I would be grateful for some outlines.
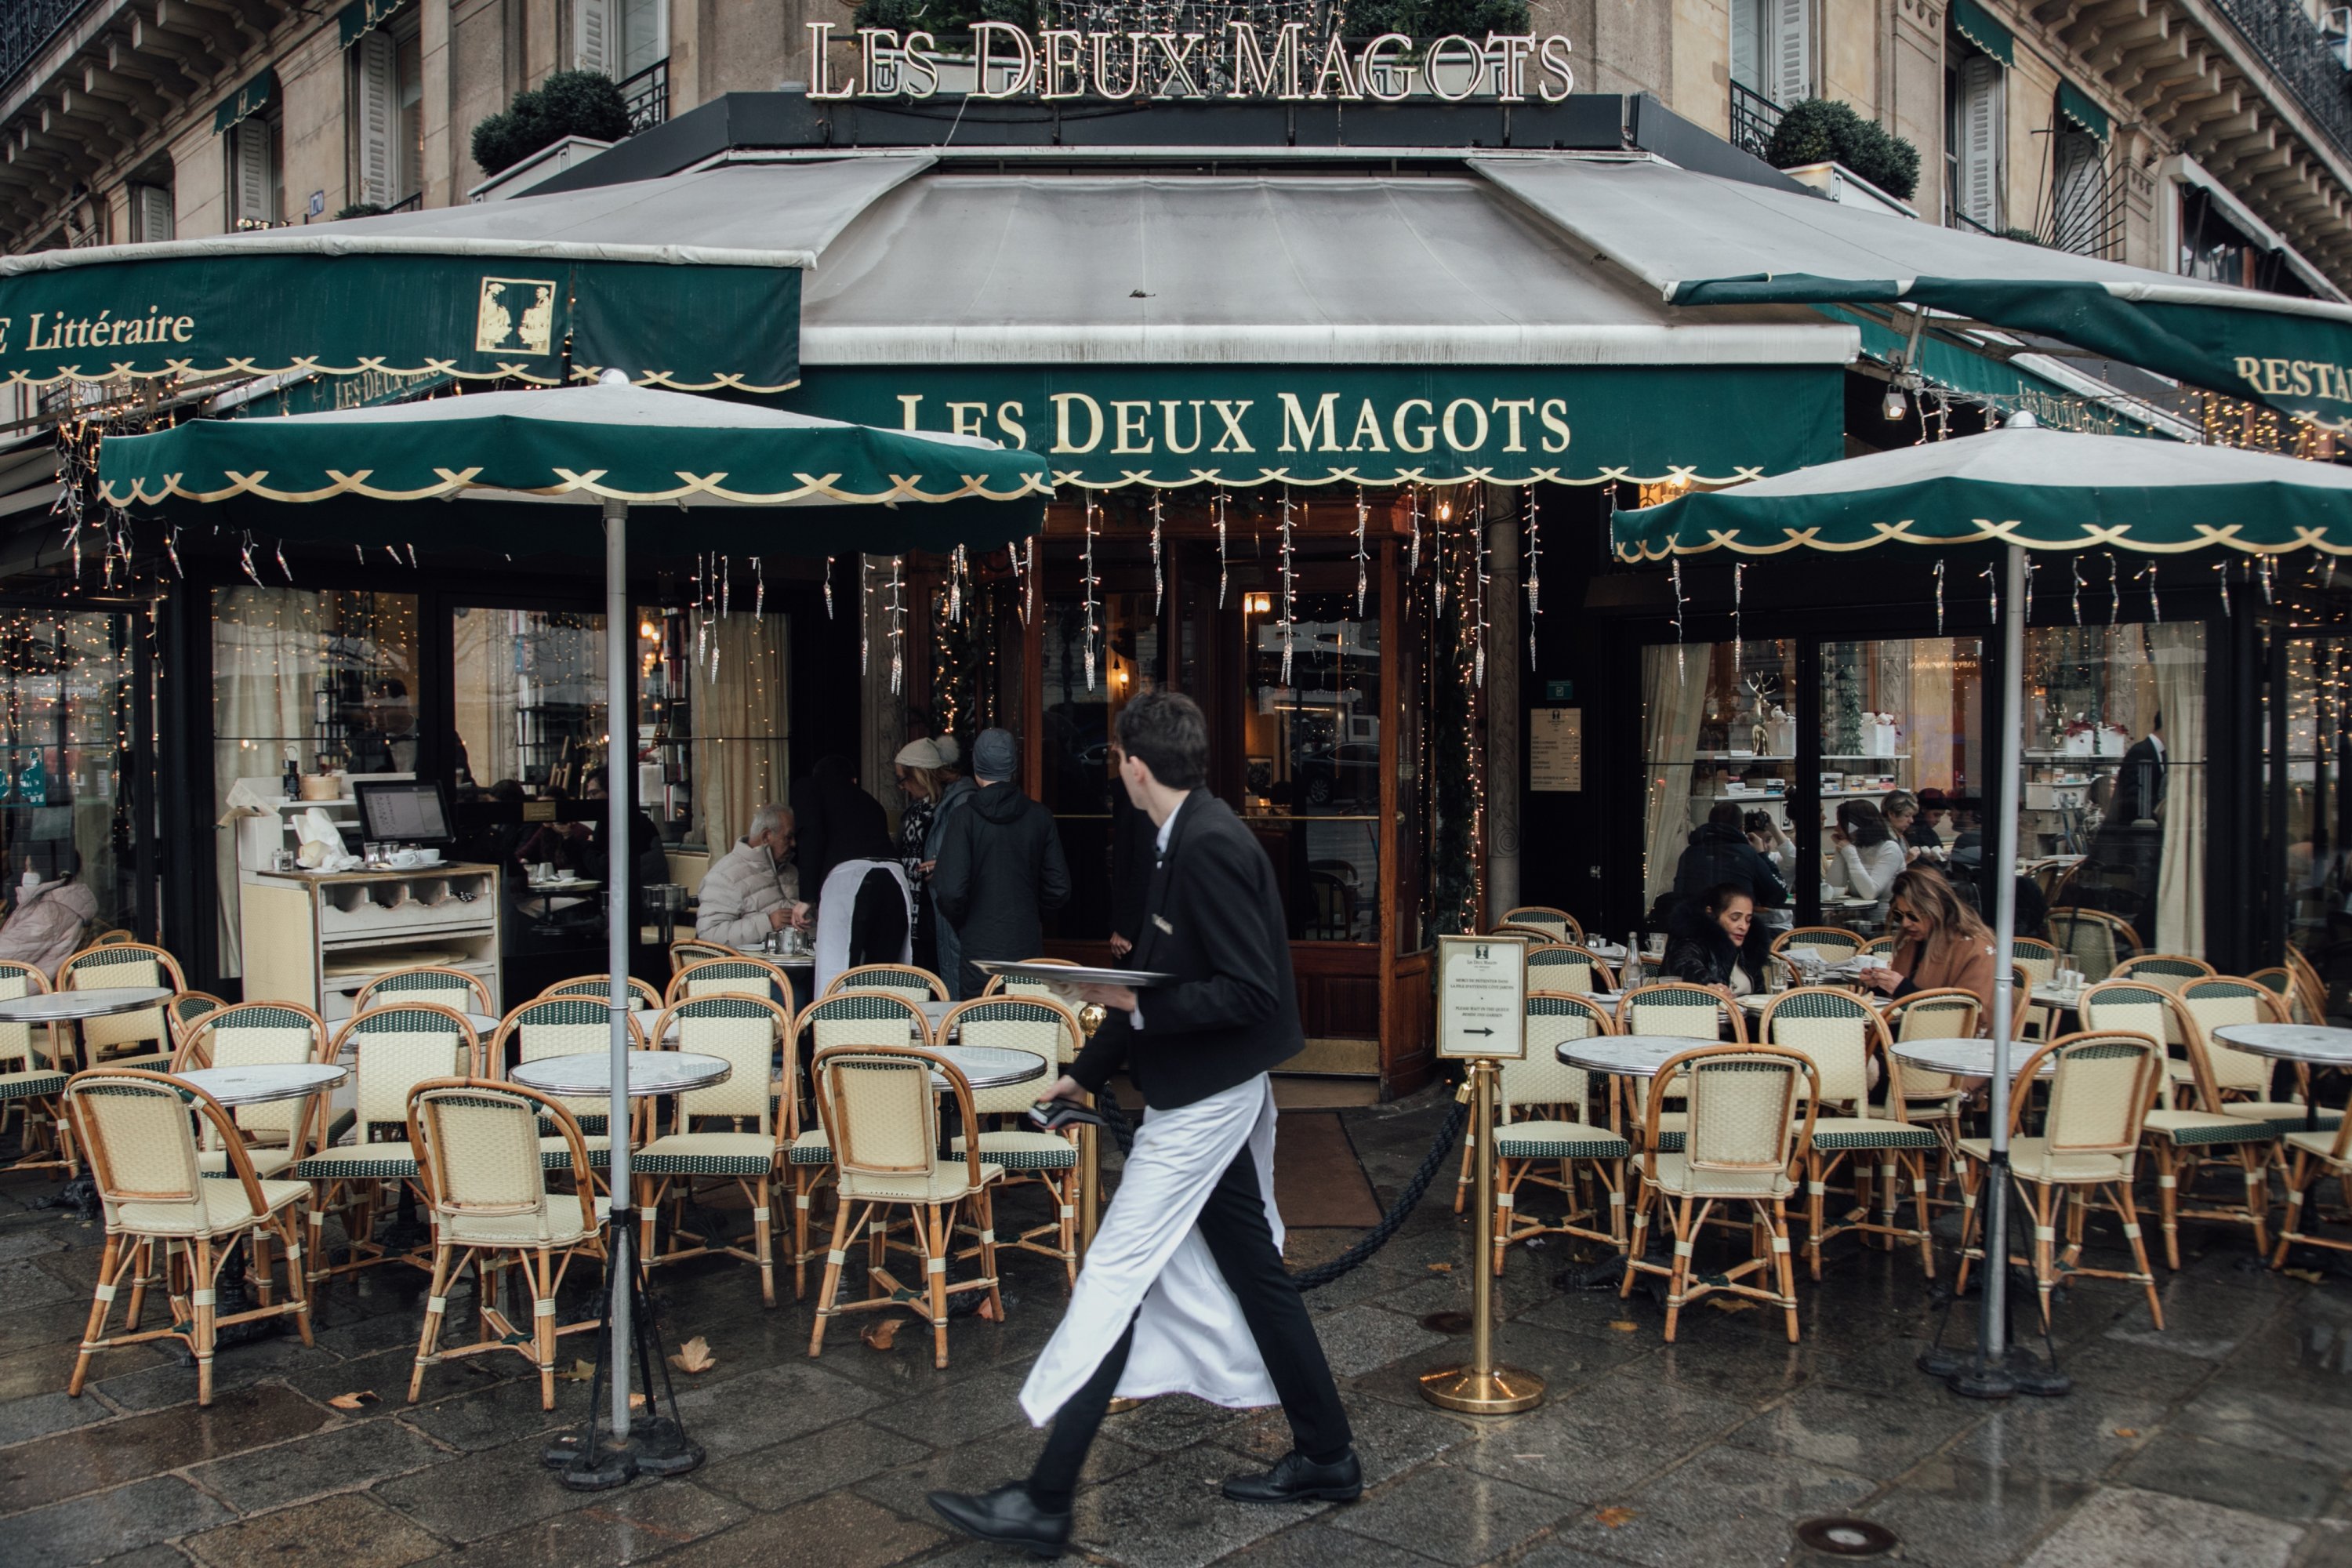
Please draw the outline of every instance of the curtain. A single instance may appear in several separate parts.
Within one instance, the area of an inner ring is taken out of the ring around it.
[[[484,790],[499,781],[520,778],[520,759],[517,744],[515,611],[460,606],[453,614],[454,723],[471,779]]]
[[[216,591],[214,637],[215,814],[226,810],[228,793],[239,778],[270,780],[270,792],[290,756],[308,773],[316,762],[298,752],[311,734],[320,637],[318,594],[283,587],[242,586]],[[224,975],[240,975],[238,828],[232,822],[215,830],[216,897]]]
[[[736,613],[709,617],[715,647],[696,664],[692,686],[694,828],[715,858],[743,836],[752,811],[763,804],[782,804],[788,783],[787,616]]]
[[[1643,730],[1645,803],[1644,914],[1673,885],[1680,856],[1692,826],[1690,799],[1695,781],[1695,755],[1712,657],[1709,646],[1654,645],[1643,648]]]
[[[2203,627],[2193,623],[2152,625],[2147,629],[2156,701],[2164,718],[2167,761],[2158,895],[2157,942],[2163,952],[2201,956],[2204,951],[2203,874],[2207,824],[2206,779],[2207,748]]]

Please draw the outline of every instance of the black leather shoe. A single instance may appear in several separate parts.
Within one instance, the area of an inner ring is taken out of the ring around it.
[[[1307,1500],[1323,1500],[1345,1502],[1356,1501],[1362,1490],[1361,1467],[1352,1448],[1339,1460],[1329,1464],[1317,1464],[1297,1451],[1289,1452],[1266,1473],[1230,1476],[1223,1484],[1223,1495],[1230,1500],[1247,1502],[1276,1503]]]
[[[1035,1506],[1024,1484],[1015,1481],[979,1495],[936,1490],[928,1493],[928,1503],[947,1521],[969,1536],[989,1542],[1024,1549],[1042,1558],[1059,1558],[1066,1549],[1071,1528],[1070,1512],[1049,1512]]]

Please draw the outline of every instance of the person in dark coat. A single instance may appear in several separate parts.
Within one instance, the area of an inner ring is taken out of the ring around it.
[[[1038,956],[1044,942],[1042,910],[1060,907],[1070,896],[1070,880],[1055,823],[1047,809],[1011,786],[1019,756],[1018,742],[1008,731],[991,728],[975,740],[971,754],[978,791],[948,826],[929,886],[940,918],[953,928],[961,960],[957,975],[946,977],[955,1000],[976,997],[986,984],[974,960],[1017,960]]]
[[[1772,962],[1770,931],[1755,917],[1755,901],[1744,888],[1726,882],[1708,889],[1697,900],[1684,903],[1675,912],[1663,964],[1665,976],[1723,989],[1730,996],[1765,992]]]
[[[1746,892],[1756,908],[1778,908],[1789,902],[1787,889],[1771,861],[1759,851],[1744,831],[1742,812],[1737,803],[1724,800],[1711,809],[1706,822],[1691,833],[1677,866],[1674,891],[1677,903],[1685,907],[1705,900],[1713,889],[1728,884]]]
[[[854,763],[836,753],[818,760],[810,776],[792,785],[789,798],[799,833],[796,856],[802,890],[814,896],[820,892],[833,868],[875,840],[888,841],[887,816],[878,801],[858,785]]]

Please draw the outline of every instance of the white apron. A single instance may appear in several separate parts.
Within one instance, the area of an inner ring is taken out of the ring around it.
[[[911,963],[912,896],[902,867],[895,859],[845,860],[826,876],[821,890],[815,942],[814,947],[814,994],[820,996],[848,963],[850,931],[857,891],[868,872],[880,868],[895,879],[907,909],[908,935],[898,954],[887,962]]]
[[[1141,1399],[1178,1392],[1231,1408],[1276,1405],[1279,1398],[1238,1306],[1195,1223],[1218,1179],[1245,1146],[1253,1158],[1276,1248],[1286,1234],[1274,1200],[1273,1163],[1276,1112],[1268,1076],[1263,1074],[1177,1110],[1148,1110],[1059,1327],[1034,1363],[1020,1396],[1032,1424],[1043,1426],[1092,1375],[1132,1318],[1135,1337],[1115,1395]]]

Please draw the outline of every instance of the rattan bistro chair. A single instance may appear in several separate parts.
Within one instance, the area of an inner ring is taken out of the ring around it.
[[[2240,1049],[2216,1036],[2215,1030],[2228,1026],[2289,1022],[2288,1009],[2281,995],[2252,978],[2221,976],[2186,983],[2179,992],[2179,1005],[2203,1042],[2220,1102],[2202,1107],[2250,1121],[2267,1121],[2279,1134],[2305,1131],[2310,1088],[2308,1065],[2293,1062],[2297,1087],[2296,1098],[2282,1100],[2269,1098],[2273,1078],[2281,1062]],[[2332,1131],[2338,1113],[2321,1111],[2320,1125]]]
[[[774,1182],[783,1152],[797,1131],[793,1110],[797,1097],[786,1094],[780,1108],[772,1066],[792,1037],[792,1018],[783,1007],[764,996],[715,995],[685,999],[660,1015],[651,1032],[659,1047],[724,1058],[732,1069],[728,1079],[677,1096],[674,1130],[653,1139],[633,1155],[641,1230],[641,1255],[649,1267],[718,1253],[757,1264],[764,1306],[775,1306],[772,1237]],[[687,1229],[687,1214],[697,1177],[731,1181],[745,1197],[754,1226],[749,1237],[716,1238]],[[668,1249],[656,1247],[656,1226],[665,1198],[674,1199]]]
[[[2252,1229],[2258,1256],[2267,1254],[2268,1173],[2278,1150],[2279,1131],[2271,1120],[2227,1115],[2206,1039],[2178,1000],[2173,1004],[2182,1018],[2191,1079],[2185,1084],[2175,1084],[2175,1104],[2147,1110],[2144,1126],[2157,1160],[2160,1222],[2168,1268],[2180,1268],[2177,1224],[2181,1216],[2245,1224]],[[2226,1153],[2235,1158],[2242,1184],[2235,1205],[2189,1208],[2180,1206],[2184,1190],[2191,1194],[2205,1158]],[[2197,1109],[2180,1108],[2177,1102],[2184,1087],[2193,1091]]]
[[[2307,1199],[2320,1183],[2335,1177],[2341,1191],[2352,1194],[2352,1113],[2333,1112],[2334,1131],[2305,1131],[2299,1128],[2284,1134],[2283,1142],[2292,1159],[2286,1183],[2286,1210],[2272,1260],[2273,1268],[2284,1268],[2292,1247],[2302,1245],[2322,1246],[2340,1250],[2352,1250],[2352,1241],[2340,1225],[2328,1232],[2306,1232],[2303,1225]]]
[[[1677,979],[1638,986],[1622,994],[1615,1013],[1619,1034],[1687,1037],[1700,1043],[1719,1040],[1727,1027],[1732,1040],[1745,1045],[1749,1038],[1742,1009],[1727,1005],[1715,989]],[[1637,1079],[1629,1081],[1632,1117],[1647,1136],[1653,1126],[1664,1149],[1680,1149],[1684,1134],[1684,1113],[1667,1110],[1654,1118],[1649,1115],[1650,1097],[1655,1081]]]
[[[2186,1037],[2194,1026],[2186,1021],[2171,989],[2152,980],[2116,979],[2090,985],[2081,994],[2076,1014],[2084,1029],[2143,1033],[2166,1047],[2160,1104],[2173,1105],[2178,1089],[2194,1087],[2195,1072],[2188,1054]]]
[[[849,990],[885,990],[902,993],[934,1002],[949,1001],[947,984],[934,973],[910,964],[874,963],[846,968],[835,975],[824,989],[826,997]]]
[[[1526,942],[1530,952],[1538,951],[1553,945],[1564,945],[1566,939],[1550,928],[1501,923],[1493,927],[1489,934],[1519,938]]]
[[[174,1052],[194,1026],[209,1015],[229,1005],[224,999],[207,992],[188,991],[173,996],[165,1005]]]
[[[2118,963],[2139,952],[2137,935],[2128,922],[2107,911],[2074,906],[2053,908],[2048,916],[2048,929],[2054,945],[2070,956],[2089,982],[2095,984],[2110,977]]]
[[[79,1162],[65,1123],[62,1096],[68,1078],[48,1029],[18,1022],[0,1024],[0,1134],[5,1134],[11,1117],[18,1121],[18,1157],[5,1168],[10,1170],[52,1169],[79,1173]],[[37,964],[0,960],[0,999],[14,1000],[47,993],[47,975]]]
[[[681,939],[671,943],[667,951],[672,975],[693,964],[709,960],[742,956],[739,950],[717,942],[689,939]]]
[[[295,1003],[256,1002],[231,1005],[211,1013],[188,1030],[173,1058],[172,1072],[215,1068],[331,1063],[334,1055],[327,1025],[310,1009]],[[313,1125],[324,1097],[306,1096],[236,1108],[232,1120],[246,1142],[247,1158],[259,1176],[282,1177],[308,1152],[323,1127]],[[233,1173],[227,1155],[208,1131],[201,1161],[207,1174],[226,1176]]]
[[[1872,1005],[1849,991],[1800,987],[1773,999],[1765,1009],[1758,1032],[1763,1044],[1801,1052],[1814,1064],[1820,1106],[1804,1148],[1808,1215],[1807,1261],[1812,1279],[1822,1279],[1823,1243],[1832,1237],[1855,1230],[1918,1244],[1924,1273],[1932,1280],[1935,1271],[1926,1177],[1926,1156],[1939,1144],[1934,1129],[1909,1123],[1898,1076],[1889,1059],[1885,1025]],[[1825,1217],[1827,1181],[1852,1156],[1855,1173],[1855,1202],[1843,1217],[1832,1226]],[[1898,1174],[1909,1176],[1917,1223],[1908,1228],[1896,1224]],[[1878,1060],[1886,1095],[1883,1112],[1875,1114],[1870,1100],[1869,1066]],[[1876,1154],[1878,1219],[1869,1219],[1869,1182],[1863,1171],[1870,1154]]]
[[[346,1021],[335,1037],[332,1059],[352,1058],[356,1115],[349,1143],[317,1148],[298,1160],[292,1174],[312,1185],[310,1216],[313,1281],[401,1257],[424,1268],[430,1265],[421,1254],[394,1254],[373,1240],[374,1223],[400,1185],[420,1178],[416,1158],[408,1138],[408,1100],[415,1085],[428,1080],[471,1076],[478,1070],[477,1037],[457,1013],[437,1005],[403,1003],[379,1006]],[[338,1214],[351,1247],[344,1262],[330,1267],[323,1243],[323,1225],[329,1213]]]
[[[554,1057],[608,1053],[611,1037],[611,1010],[608,997],[541,997],[510,1010],[485,1050],[484,1075],[507,1079],[514,1066]],[[601,1171],[610,1167],[609,1096],[570,1096],[562,1101],[582,1128],[592,1166]],[[647,1041],[636,1013],[624,1014],[628,1050],[646,1050]],[[553,1164],[562,1164],[566,1150],[552,1127],[544,1135],[543,1149]]]
[[[974,1111],[982,1118],[1015,1118],[1014,1126],[984,1129],[977,1135],[982,1160],[1003,1167],[1006,1186],[1030,1182],[1043,1186],[1056,1210],[1055,1220],[1024,1231],[1002,1244],[1058,1259],[1067,1286],[1074,1289],[1077,1272],[1076,1227],[1081,1145],[1076,1129],[1055,1132],[1036,1130],[1023,1119],[1029,1107],[1045,1094],[1080,1047],[1082,1037],[1078,1019],[1066,1007],[1045,997],[981,997],[951,1008],[937,1032],[942,1040],[954,1031],[961,1045],[1033,1051],[1043,1058],[1038,1073],[1016,1083],[971,1090]],[[950,1152],[961,1158],[967,1141],[960,1136],[951,1141]]]
[[[1527,954],[1528,990],[1579,994],[1616,989],[1616,978],[1607,963],[1588,949],[1578,945],[1557,942],[1531,948]]]
[[[416,1084],[407,1106],[409,1141],[416,1151],[434,1225],[432,1281],[408,1394],[409,1404],[420,1399],[426,1369],[445,1360],[506,1350],[524,1355],[538,1370],[543,1411],[554,1409],[554,1358],[558,1335],[595,1330],[601,1318],[558,1327],[556,1296],[572,1261],[582,1255],[603,1259],[609,1201],[596,1194],[580,1128],[560,1101],[522,1086],[467,1077]],[[450,1288],[468,1262],[477,1271],[476,1302],[480,1331],[475,1342],[444,1349],[438,1342]],[[499,1310],[499,1284],[508,1265],[519,1267],[532,1301],[531,1327],[526,1331]],[[550,1194],[539,1127],[552,1123],[565,1149],[573,1192]]]
[[[1642,1160],[1643,1174],[1620,1298],[1630,1294],[1637,1273],[1664,1275],[1669,1279],[1664,1339],[1673,1343],[1682,1307],[1717,1290],[1781,1307],[1790,1342],[1800,1337],[1785,1205],[1796,1187],[1789,1171],[1809,1139],[1821,1092],[1816,1069],[1802,1053],[1778,1047],[1736,1044],[1698,1047],[1666,1060],[1655,1077]],[[1769,1247],[1721,1273],[1692,1276],[1696,1237],[1717,1203],[1744,1205],[1751,1215],[1750,1242]],[[1677,1152],[1660,1147],[1657,1108],[1670,1093],[1684,1096],[1688,1105],[1685,1145]],[[1664,1212],[1675,1236],[1671,1264],[1650,1263],[1643,1255],[1652,1209]],[[1775,1289],[1742,1282],[1758,1272],[1767,1274]]]
[[[391,972],[375,977],[358,992],[353,1002],[354,1014],[394,1003],[419,1003],[443,1006],[456,1012],[489,1016],[498,1014],[488,986],[480,977],[462,969],[439,965],[423,965]]]
[[[1865,938],[1846,927],[1796,927],[1779,935],[1771,943],[1770,952],[1776,955],[1795,952],[1811,953],[1825,964],[1834,964],[1852,958],[1864,948]]]
[[[79,1396],[94,1353],[133,1343],[171,1337],[185,1343],[196,1364],[199,1406],[211,1405],[215,1338],[220,1326],[292,1315],[305,1346],[312,1342],[310,1300],[304,1279],[299,1216],[310,1190],[299,1181],[264,1180],[256,1174],[226,1111],[211,1096],[162,1074],[139,1069],[99,1068],[76,1075],[64,1093],[78,1144],[89,1159],[105,1214],[105,1237],[93,1302],[67,1393]],[[256,1308],[219,1320],[215,1308],[218,1278],[240,1239],[250,1239],[256,1283],[268,1279],[270,1238],[278,1241],[287,1274],[288,1300],[272,1303],[265,1288]],[[170,1305],[168,1326],[139,1331],[151,1257],[160,1247]],[[226,1151],[230,1180],[210,1179],[202,1172],[192,1114]],[[121,1335],[105,1334],[113,1302],[126,1275],[131,1286]]]
[[[1528,928],[1542,931],[1556,942],[1581,945],[1586,940],[1583,929],[1574,917],[1563,910],[1547,906],[1523,906],[1507,909],[1501,916],[1497,924]]]
[[[1584,996],[1529,992],[1524,1005],[1526,1057],[1502,1062],[1494,1147],[1496,1167],[1491,1268],[1500,1275],[1508,1246],[1535,1236],[1560,1234],[1605,1243],[1622,1252],[1625,1247],[1625,1163],[1633,1146],[1618,1131],[1592,1120],[1590,1110],[1591,1084],[1587,1072],[1559,1060],[1558,1048],[1563,1042],[1613,1033],[1610,1014]],[[1549,1187],[1559,1194],[1565,1206],[1560,1221],[1548,1224],[1530,1216],[1517,1199],[1528,1187]],[[1539,1113],[1521,1120],[1522,1110],[1537,1110]]]
[[[930,1046],[934,1037],[922,1009],[906,994],[871,990],[827,996],[805,1007],[795,1021],[794,1064],[787,1068],[788,1084],[800,1081],[799,1063],[811,1061],[814,1055],[834,1047]],[[811,1218],[816,1191],[830,1175],[835,1155],[824,1126],[803,1126],[786,1152],[793,1176],[794,1215],[793,1266],[796,1300],[805,1299],[805,1267],[819,1255],[810,1245]],[[808,1120],[817,1119],[813,1100]]]
[[[755,995],[790,1006],[793,994],[789,979],[780,968],[762,960],[742,955],[698,960],[674,973],[659,1005],[671,1006],[679,1001],[709,995]]]
[[[2145,1289],[2156,1328],[2163,1328],[2162,1313],[2131,1193],[2136,1157],[2146,1116],[2163,1076],[2162,1047],[2147,1034],[2093,1029],[2064,1037],[2036,1050],[2020,1066],[2011,1099],[2011,1173],[2032,1221],[2032,1263],[2045,1330],[2050,1322],[2051,1295],[2060,1270],[2136,1282]],[[1969,1270],[1985,1256],[1976,1238],[1980,1218],[1979,1198],[1990,1154],[1990,1139],[1963,1139],[1963,1230],[1956,1292],[1965,1293]],[[2084,1217],[2088,1201],[2103,1198],[2116,1215],[2137,1266],[2131,1272],[2081,1267]],[[2021,1135],[2037,1074],[2045,1057],[2057,1059],[2039,1134]],[[2064,1252],[2056,1249],[2061,1189],[2071,1191]]]
[[[1982,1032],[1983,1003],[1974,993],[1962,988],[1946,987],[1918,991],[1897,1000],[1884,1016],[1894,1044],[1927,1039],[1978,1037]],[[1890,1053],[1894,1089],[1903,1097],[1905,1121],[1927,1126],[1937,1133],[1943,1155],[1942,1179],[1948,1179],[1958,1160],[1957,1143],[1961,1105],[1967,1091],[1960,1078],[1903,1063]]]
[[[948,1365],[947,1299],[955,1292],[983,1291],[993,1315],[1002,1320],[990,1188],[1004,1177],[1002,1165],[941,1157],[935,1072],[944,1079],[967,1131],[978,1127],[971,1094],[964,1077],[947,1058],[925,1047],[845,1047],[818,1052],[813,1075],[823,1129],[834,1152],[839,1201],[810,1344],[810,1356],[819,1356],[829,1322],[836,1315],[866,1310],[909,1310],[927,1320],[933,1330],[935,1366]],[[901,1283],[886,1265],[884,1210],[899,1205],[913,1210],[914,1251],[925,1273],[922,1287]],[[981,1273],[950,1286],[946,1273],[956,1211],[968,1205],[980,1233]],[[861,1227],[867,1232],[867,1296],[845,1305],[838,1300],[850,1236]]]
[[[56,989],[62,991],[162,987],[176,994],[185,989],[185,981],[174,958],[161,947],[130,942],[84,949],[66,959],[59,968]],[[132,1013],[82,1020],[79,1026],[83,1066],[131,1065],[161,1068],[173,1046],[170,1012],[165,1005]]]

